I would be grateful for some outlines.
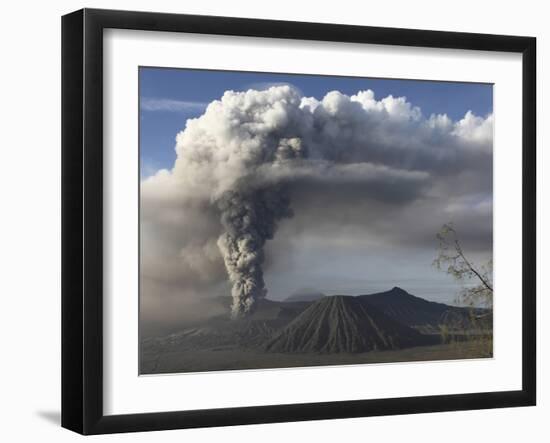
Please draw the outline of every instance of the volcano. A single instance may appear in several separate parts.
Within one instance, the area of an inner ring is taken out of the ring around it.
[[[268,342],[265,346],[266,351],[285,353],[305,353],[309,352],[324,353],[357,353],[378,350],[393,350],[414,346],[425,345],[430,339],[413,329],[391,318],[365,300],[357,297],[336,295],[318,300],[308,307]]]

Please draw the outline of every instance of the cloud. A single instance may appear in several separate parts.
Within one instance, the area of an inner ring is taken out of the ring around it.
[[[233,313],[240,316],[251,310],[258,299],[265,296],[264,267],[285,256],[294,236],[304,232],[320,241],[336,232],[344,231],[403,247],[425,247],[441,225],[452,217],[460,220],[466,242],[489,247],[491,242],[492,192],[492,115],[481,117],[469,112],[457,122],[444,115],[424,116],[420,109],[402,97],[389,96],[378,100],[371,89],[349,96],[336,91],[329,92],[321,99],[306,97],[288,84],[262,90],[228,91],[218,100],[211,102],[201,116],[187,120],[186,126],[176,137],[177,158],[172,170],[162,170],[142,182],[142,278],[179,285],[195,293],[212,293],[230,285],[234,299]],[[265,245],[272,238],[267,256]]]
[[[140,102],[140,109],[144,111],[157,112],[157,111],[172,112],[192,112],[203,111],[207,107],[208,103],[189,101],[185,101],[160,98],[142,98]]]
[[[288,86],[301,93],[300,89],[294,85],[288,82],[277,82],[273,81],[271,82],[257,82],[251,83],[243,87],[244,90],[249,90],[262,91],[267,90],[273,87]]]

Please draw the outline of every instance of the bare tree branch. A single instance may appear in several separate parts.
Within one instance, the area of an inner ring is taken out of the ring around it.
[[[481,303],[492,306],[493,291],[492,274],[492,261],[489,261],[486,265],[479,268],[470,260],[466,257],[456,231],[451,223],[446,223],[436,236],[439,242],[439,252],[437,257],[434,261],[434,265],[439,269],[446,265],[446,272],[451,275],[458,281],[465,283],[476,279],[480,284],[475,287],[464,287],[460,295],[461,301],[472,305]]]

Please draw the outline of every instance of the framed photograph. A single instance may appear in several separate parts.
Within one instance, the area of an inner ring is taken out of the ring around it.
[[[84,9],[62,17],[62,223],[62,426],[83,434],[93,434],[536,405],[536,397],[536,236],[535,141],[536,123],[535,38],[233,18]]]

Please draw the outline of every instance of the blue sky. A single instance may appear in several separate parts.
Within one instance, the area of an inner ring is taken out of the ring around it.
[[[186,120],[201,115],[206,104],[221,97],[226,90],[263,89],[274,83],[289,83],[300,89],[305,96],[311,96],[321,99],[328,91],[335,90],[351,95],[360,90],[372,89],[378,99],[391,95],[396,96],[406,96],[409,102],[421,108],[424,115],[428,116],[433,113],[445,113],[454,120],[461,119],[469,109],[478,115],[484,116],[492,111],[493,93],[492,85],[471,83],[444,82],[323,76],[292,74],[274,74],[220,71],[214,71],[143,67],[139,69],[140,91],[140,143],[141,177],[147,177],[162,168],[171,168],[176,157],[174,149],[176,134],[184,128]]]

